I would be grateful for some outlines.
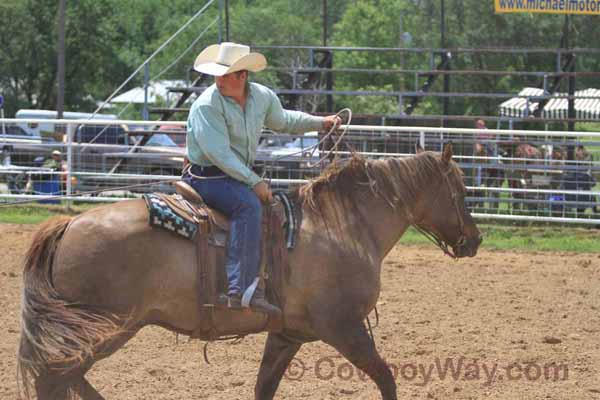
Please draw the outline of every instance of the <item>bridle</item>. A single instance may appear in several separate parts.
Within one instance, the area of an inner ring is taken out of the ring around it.
[[[466,243],[467,237],[464,230],[465,223],[458,201],[458,192],[453,187],[450,182],[449,174],[452,172],[452,168],[449,164],[447,171],[442,171],[438,165],[438,169],[444,180],[452,199],[453,204],[459,224],[459,228],[460,236],[454,245],[449,245],[441,236],[441,235],[434,227],[428,226],[419,221],[414,221],[410,224],[418,231],[443,251],[447,255],[455,259],[459,258],[454,252],[452,248],[462,246]],[[434,202],[434,206],[438,202],[440,194],[439,191]]]

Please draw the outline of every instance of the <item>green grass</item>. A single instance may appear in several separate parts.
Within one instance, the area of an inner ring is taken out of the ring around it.
[[[591,252],[600,252],[600,230],[589,228],[579,228],[555,226],[537,227],[512,227],[496,225],[479,225],[484,238],[482,248],[494,250],[546,251]],[[399,243],[410,244],[426,244],[431,242],[413,229],[409,229],[401,239]]]
[[[70,210],[67,210],[65,205],[53,205],[31,204],[20,206],[5,206],[0,203],[0,223],[27,224],[38,224],[54,216],[61,215],[75,215],[87,210],[102,205],[100,204],[82,204],[72,205]]]

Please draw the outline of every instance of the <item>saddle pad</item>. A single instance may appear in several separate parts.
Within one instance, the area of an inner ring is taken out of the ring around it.
[[[178,215],[162,200],[156,194],[144,194],[143,196],[148,208],[149,214],[149,222],[152,227],[159,227],[168,230],[190,240],[194,239],[199,229],[197,224],[187,220]]]

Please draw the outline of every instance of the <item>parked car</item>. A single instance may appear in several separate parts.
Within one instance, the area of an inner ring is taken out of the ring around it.
[[[35,137],[53,137],[56,141],[61,141],[65,130],[58,129],[53,122],[43,122],[39,123],[21,122],[17,125],[30,136]],[[20,119],[27,119],[50,120],[57,119],[58,115],[57,111],[53,110],[21,109],[15,113],[15,118]],[[63,119],[70,120],[90,120],[95,119],[116,120],[118,116],[111,114],[96,114],[64,111],[63,114]]]
[[[19,194],[24,193],[28,180],[28,176],[27,172],[31,169],[37,169],[35,160],[50,158],[52,151],[61,149],[62,143],[57,141],[52,137],[48,137],[32,136],[20,126],[14,125],[3,124],[0,128],[0,144],[3,172],[0,176],[0,181],[6,184],[10,192],[14,194]]]
[[[22,166],[33,166],[33,160],[40,156],[49,157],[52,151],[62,146],[62,143],[57,141],[51,137],[32,136],[19,126],[15,125],[5,125],[0,133],[0,148],[10,153],[11,164]]]
[[[128,127],[121,125],[87,125],[81,124],[75,129],[73,140],[71,170],[76,178],[77,185],[72,188],[80,192],[97,190],[117,186],[123,186],[124,181],[103,178],[89,173],[110,173],[144,175],[180,175],[182,167],[185,148],[179,147],[173,142],[173,146],[155,145],[151,142],[133,151],[128,134]],[[4,124],[0,129],[0,147],[3,153],[2,159],[8,166],[4,167],[5,173],[1,174],[0,179],[6,183],[12,193],[24,193],[28,180],[28,174],[39,169],[39,160],[49,159],[54,150],[61,150],[66,160],[67,143],[55,139],[53,135],[40,136],[17,125]]]
[[[260,172],[273,179],[302,179],[313,176],[319,173],[320,169],[311,165],[318,161],[320,152],[316,146],[319,141],[318,132],[309,132],[301,136],[283,135],[273,136],[265,136],[265,138],[260,144],[257,152],[256,165]]]

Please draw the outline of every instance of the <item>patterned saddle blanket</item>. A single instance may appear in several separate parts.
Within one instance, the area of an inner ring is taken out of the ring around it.
[[[193,240],[196,236],[199,230],[199,225],[202,221],[191,218],[176,211],[169,205],[170,203],[164,197],[164,195],[151,193],[143,195],[149,212],[149,222],[151,226],[168,230],[189,240]],[[182,198],[172,198],[175,202],[186,201]]]
[[[176,182],[177,194],[170,195],[159,193],[146,194],[143,196],[147,205],[149,213],[149,222],[151,226],[167,230],[189,240],[194,240],[199,232],[208,235],[210,244],[224,248],[226,243],[229,226],[228,218],[206,205],[198,194],[188,185],[182,182]],[[276,200],[269,213],[265,213],[265,218],[272,213],[276,213],[281,221],[288,249],[294,249],[298,224],[296,214],[292,203],[286,193],[280,192],[273,194]],[[189,189],[194,193],[188,193]]]

